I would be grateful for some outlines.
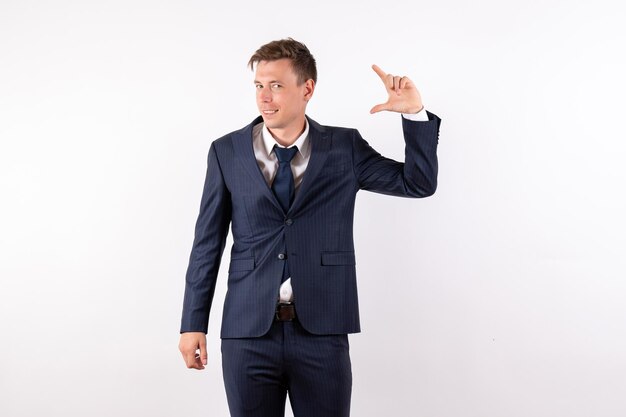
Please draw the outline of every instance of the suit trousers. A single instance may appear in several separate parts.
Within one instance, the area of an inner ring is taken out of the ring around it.
[[[307,332],[296,320],[289,322],[274,322],[267,334],[260,337],[249,338],[222,339],[222,363],[224,380],[231,417],[284,417],[286,395],[289,395],[291,406],[295,417],[348,417],[350,412],[350,403],[352,384],[352,377],[348,338],[347,334],[333,335],[317,335]]]

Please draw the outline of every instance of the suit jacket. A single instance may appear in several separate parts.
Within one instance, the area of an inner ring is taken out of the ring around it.
[[[346,334],[360,331],[353,236],[353,217],[356,194],[361,189],[402,197],[424,197],[432,195],[436,190],[438,165],[436,152],[440,120],[435,114],[428,113],[429,121],[417,122],[402,118],[405,147],[405,164],[383,157],[366,142],[355,129],[323,126],[308,118],[311,156],[298,191],[289,210],[285,213],[264,178],[255,158],[252,139],[253,125],[262,122],[261,116],[242,129],[228,134],[214,141],[209,150],[206,176],[187,274],[180,332],[195,331],[207,332],[209,315],[221,259],[230,224],[233,238],[221,331],[221,338],[257,337],[267,333],[273,321],[285,257],[288,261],[298,318],[304,328],[313,334]]]

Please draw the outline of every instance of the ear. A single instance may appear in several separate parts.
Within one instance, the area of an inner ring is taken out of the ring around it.
[[[315,86],[315,81],[312,79],[310,79],[305,82],[304,88],[305,96],[304,94],[304,99],[305,101],[309,101],[312,97],[314,92]]]

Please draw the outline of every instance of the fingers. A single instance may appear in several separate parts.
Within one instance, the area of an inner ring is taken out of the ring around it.
[[[204,337],[200,342],[200,358],[202,365],[207,365],[207,357],[206,340]]]
[[[372,69],[376,72],[383,82],[385,82],[387,77],[387,75],[381,68],[374,64],[373,66],[372,64]]]
[[[405,76],[394,76],[390,74],[385,73],[381,68],[374,64],[372,68],[377,74],[383,82],[385,86],[388,90],[394,91],[396,94],[400,95],[401,91],[402,90],[411,86],[412,84],[409,78]]]
[[[407,88],[412,85],[411,81],[408,77],[404,76],[405,77],[402,77],[400,81],[399,88],[402,89]]]
[[[399,96],[401,94],[402,90],[408,89],[412,87],[413,85],[410,79],[406,76],[394,76],[393,79],[393,86],[392,90],[396,92]]]
[[[385,103],[376,105],[370,110],[370,114],[373,114],[381,111],[390,110],[390,107],[388,103]]]
[[[190,332],[181,334],[181,339],[179,345],[179,349],[182,355],[187,368],[200,370],[204,368],[207,363],[206,338],[204,333],[198,333]],[[196,353],[199,348],[200,354]]]
[[[405,76],[396,76],[384,72],[381,68],[374,64],[372,68],[383,82],[388,94],[388,99],[386,103],[378,104],[371,108],[370,112],[371,114],[383,111],[404,112],[408,113],[413,112],[413,109],[418,109],[423,107],[419,93],[410,79]]]
[[[192,369],[200,369],[198,370],[204,369],[204,365],[202,363],[200,359],[200,355],[198,355],[195,350],[188,350],[184,352],[183,353],[183,358],[187,367],[187,368]]]
[[[390,74],[385,73],[381,68],[374,64],[375,65],[372,65],[373,70],[374,70],[383,82],[384,85],[386,89],[395,91],[394,82],[394,77]]]
[[[393,79],[393,90],[398,94],[399,94],[400,88],[400,83],[401,77],[397,76],[394,76]]]
[[[192,368],[201,370],[205,368],[204,364],[203,364],[199,354],[197,352],[195,355],[194,362]]]

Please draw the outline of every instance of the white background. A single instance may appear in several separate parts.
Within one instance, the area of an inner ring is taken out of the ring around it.
[[[177,348],[184,279],[211,140],[249,123],[257,114],[248,57],[263,43],[290,36],[306,43],[318,61],[319,83],[307,113],[320,123],[356,127],[379,152],[396,159],[404,158],[399,115],[388,113],[369,115],[369,108],[385,99],[385,91],[370,66],[374,62],[390,73],[410,76],[421,91],[427,109],[441,116],[439,189],[431,199],[411,200],[360,192],[357,200],[355,235],[363,333],[350,337],[354,376],[352,416],[601,417],[626,416],[626,306],[624,125],[626,17],[614,1],[497,1],[297,2],[121,1],[0,1],[0,414],[4,417],[227,416],[218,335],[226,272],[221,271],[209,329],[209,366],[202,372],[186,369]]]

